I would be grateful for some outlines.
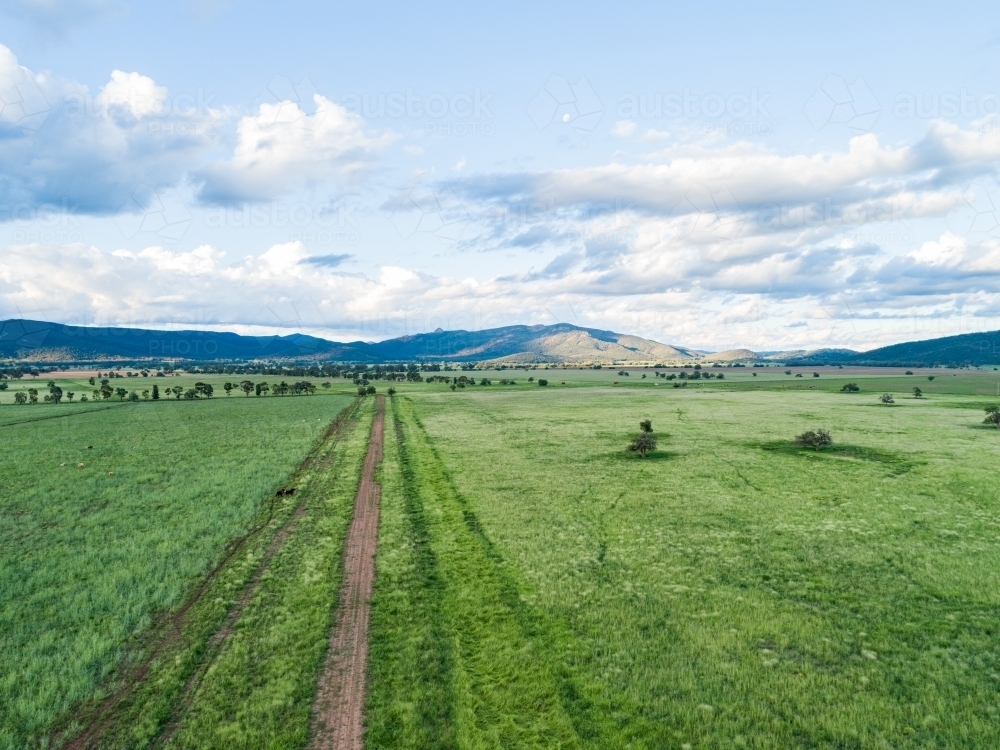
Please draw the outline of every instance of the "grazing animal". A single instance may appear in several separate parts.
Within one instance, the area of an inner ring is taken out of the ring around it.
[[[85,466],[85,464],[81,462],[82,463],[78,463],[77,468],[84,468]]]
[[[108,473],[108,477],[112,477],[114,476],[114,472],[110,471]]]
[[[58,466],[63,467],[65,467],[67,463],[63,462]]]
[[[92,449],[93,447],[93,445],[88,445],[87,447],[88,449]]]
[[[288,488],[286,489],[284,488],[277,491],[276,495],[280,497],[280,496],[293,495],[295,491],[295,488]]]

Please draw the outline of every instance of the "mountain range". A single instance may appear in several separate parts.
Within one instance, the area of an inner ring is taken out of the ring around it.
[[[800,350],[759,354],[745,348],[712,353],[666,344],[631,335],[561,323],[553,325],[517,325],[477,331],[454,330],[416,334],[375,342],[336,342],[302,333],[283,336],[246,336],[229,332],[197,331],[166,331],[136,328],[76,326],[23,319],[0,321],[0,359],[34,362],[55,362],[137,360],[233,361],[278,360],[336,361],[365,363],[420,361],[598,364],[652,363],[677,364],[700,362],[733,364],[842,365],[913,366],[997,364],[1000,360],[1000,332],[966,334],[930,340],[896,344],[864,352],[847,349]]]

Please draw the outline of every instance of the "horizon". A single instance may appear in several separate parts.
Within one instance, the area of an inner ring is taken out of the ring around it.
[[[525,319],[618,331],[698,350],[848,348],[863,351],[897,342],[1000,329],[1000,97],[990,74],[997,29],[968,20],[989,18],[990,5],[970,2],[944,20],[899,4],[772,10],[619,6],[612,15],[532,5],[435,13],[399,3],[392,10],[307,3],[279,11],[257,2],[208,3],[197,0],[172,8],[116,0],[0,3],[0,250],[0,317],[56,321],[98,320],[149,328],[196,325],[213,330],[321,332],[336,341],[377,341],[421,331],[500,328]],[[664,47],[661,29],[684,30]],[[332,45],[323,31],[341,29]]]

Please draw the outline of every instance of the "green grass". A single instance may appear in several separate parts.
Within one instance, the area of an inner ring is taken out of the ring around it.
[[[56,724],[65,724],[70,711],[100,698],[118,669],[142,653],[145,633],[166,613],[174,609],[220,557],[229,540],[247,532],[277,487],[312,446],[331,418],[349,402],[348,397],[315,397],[136,404],[94,412],[67,406],[65,417],[4,426],[4,470],[0,485],[0,689],[0,748],[21,748],[44,744]],[[62,405],[23,408],[37,414],[63,410]]]
[[[496,389],[437,394],[408,387],[398,403],[404,438],[399,479],[390,481],[388,457],[370,673],[368,747],[456,746],[461,747],[556,746],[656,748],[805,747],[841,748],[1000,747],[1000,516],[993,477],[1000,454],[1000,434],[980,427],[982,397],[941,394],[884,408],[869,397],[820,391],[741,391],[724,387],[669,389],[535,389],[516,399]],[[642,418],[652,418],[662,449],[654,460],[627,455],[623,449]],[[818,427],[831,429],[836,445],[818,454],[793,447],[794,434]],[[433,642],[446,654],[428,665],[418,657]],[[430,684],[434,714],[422,717],[419,700]]]
[[[326,650],[340,584],[342,544],[353,513],[353,504],[368,443],[374,400],[366,398],[357,421],[346,438],[302,490],[303,512],[271,561],[253,597],[185,705],[175,709],[179,726],[167,746],[174,748],[232,748],[304,747],[309,738],[309,724],[315,686]]]

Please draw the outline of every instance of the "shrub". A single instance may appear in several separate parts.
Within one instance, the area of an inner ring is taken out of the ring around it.
[[[389,387],[387,391],[387,395],[391,396],[395,395],[396,391],[397,390],[393,387]]]
[[[985,424],[991,424],[1000,429],[1000,406],[991,406],[984,408],[987,415],[983,422]]]
[[[883,393],[879,398],[880,402],[886,405],[889,405],[895,403],[892,395],[887,393]]]
[[[918,387],[914,387],[913,390],[914,398],[918,398],[916,399],[922,398],[922,390]]]
[[[640,421],[640,428],[642,432],[647,433],[652,433],[652,425],[651,420],[647,419]]]
[[[848,383],[841,387],[841,392],[859,392],[860,390],[859,386],[855,383]]]
[[[907,370],[906,372],[905,370],[905,375],[913,375],[913,373],[911,370]]]
[[[547,379],[540,379],[537,381],[539,386],[546,386],[549,384],[548,383]]]
[[[831,445],[833,441],[829,432],[821,428],[815,431],[809,430],[795,437],[795,444],[801,447],[807,447],[818,451],[822,448]]]

